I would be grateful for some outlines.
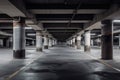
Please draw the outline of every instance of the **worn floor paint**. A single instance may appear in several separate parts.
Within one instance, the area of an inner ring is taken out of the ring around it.
[[[57,46],[59,47],[55,47],[48,50],[45,50],[43,55],[28,66],[13,77],[9,80],[120,80],[120,72],[113,69],[112,68],[105,65],[97,60],[91,58],[86,54],[82,52],[75,50],[75,49],[64,46]]]

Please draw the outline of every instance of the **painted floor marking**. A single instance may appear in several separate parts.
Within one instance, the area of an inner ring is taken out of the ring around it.
[[[34,59],[31,59],[33,60],[21,68],[10,75],[6,78],[4,79],[6,80],[10,80],[20,72],[30,65],[31,64],[36,60],[39,58],[40,58],[41,54],[40,56]]]
[[[98,61],[107,66],[110,68],[111,68],[117,71],[118,72],[120,72],[120,69],[116,68],[111,65],[107,63],[102,60],[100,60],[89,54],[86,54],[93,59],[97,60]]]

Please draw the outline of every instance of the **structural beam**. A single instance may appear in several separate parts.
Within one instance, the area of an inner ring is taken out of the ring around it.
[[[30,9],[30,11],[36,14],[72,14],[74,10],[72,9],[66,9],[68,10],[64,9]],[[102,12],[106,10],[107,9],[78,9],[77,14],[97,14]]]
[[[105,19],[120,19],[119,15],[120,13],[120,8],[119,4],[115,4],[111,6],[110,9],[109,9],[103,13],[97,15],[92,19],[94,20],[90,22],[85,24],[84,27],[85,30],[91,30],[97,27],[100,27],[101,26],[101,22],[99,22]],[[82,34],[84,33],[84,30],[81,30],[81,31],[77,33]]]

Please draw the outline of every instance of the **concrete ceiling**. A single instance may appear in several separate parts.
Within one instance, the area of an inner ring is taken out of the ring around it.
[[[114,4],[119,4],[120,2],[119,0],[91,0],[93,1],[87,0],[16,0],[2,0],[2,1],[0,4],[0,21],[1,23],[5,21],[10,19],[13,17],[18,16],[22,16],[29,20],[30,23],[27,23],[28,25],[34,27],[36,30],[42,27],[43,29],[48,31],[54,37],[58,40],[60,41],[64,41],[70,37],[76,34],[76,33],[80,33],[84,32],[84,29],[90,29],[92,30],[94,28],[99,29],[100,27],[100,26],[99,22],[97,24],[97,21],[99,21],[105,18],[109,16],[110,17],[112,17],[110,16],[119,10],[115,9],[112,14],[111,12],[110,14],[111,6]],[[96,16],[102,16],[100,17],[102,18],[97,18],[96,20]],[[42,24],[43,25],[35,24],[38,23]],[[2,26],[0,26],[0,27],[4,27]],[[39,27],[36,27],[37,26]]]

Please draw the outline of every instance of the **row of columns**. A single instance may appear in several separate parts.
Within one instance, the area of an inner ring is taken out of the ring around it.
[[[112,20],[105,20],[101,21],[102,26],[101,27],[101,34],[102,32],[101,41],[101,58],[104,59],[113,59],[113,46],[112,48],[113,44],[113,32],[112,34],[113,30],[113,27],[112,29],[113,25]],[[91,41],[90,30],[86,30],[88,31],[85,31],[84,36],[84,51],[90,51]],[[77,49],[80,49],[81,45],[81,35],[77,35],[77,36],[68,41],[68,44],[72,46],[73,47],[75,47],[76,45]]]
[[[15,17],[13,21],[13,57],[16,58],[21,58],[19,59],[24,58],[25,58],[25,46],[26,42],[25,38],[26,40],[25,35],[25,18],[19,17]],[[56,45],[57,40],[56,42],[56,40],[51,38],[52,37],[48,38],[50,37],[46,34],[42,34],[42,31],[40,30],[38,31],[36,31],[36,51],[43,51],[43,47],[44,49],[48,49],[49,46],[53,46]]]
[[[81,49],[81,35],[80,34],[75,37],[71,39],[73,40],[68,41],[70,42],[67,43],[73,47],[76,47],[77,49]],[[85,35],[84,33],[85,37],[84,48],[84,51],[90,51],[90,31],[85,31]]]
[[[25,37],[25,18],[20,17],[16,17],[15,19],[14,17],[13,24],[13,54],[14,58],[25,58],[25,42],[26,44],[25,40],[26,42]],[[113,57],[113,52],[112,45],[113,41],[112,26],[112,20],[105,20],[101,22],[102,24],[102,35],[101,39],[102,45],[102,59],[112,59]],[[40,51],[42,51],[43,47],[46,49],[48,49],[48,46],[51,46],[56,44],[56,41],[54,40],[48,39],[48,35],[44,35],[44,37],[43,39],[42,33],[41,31],[37,31],[36,34],[36,47],[37,49],[35,50]],[[84,43],[85,45],[84,50],[86,51],[90,51],[90,31],[85,31],[85,43]],[[74,38],[69,42],[71,46],[75,47],[77,43],[77,48],[80,49],[81,37],[81,35],[77,35],[77,38]]]
[[[48,48],[53,46],[56,45],[55,41],[57,41],[53,39],[46,34],[43,35],[41,30],[37,31],[36,32],[36,49],[37,51],[41,51],[42,52],[44,47],[44,49],[45,49],[49,49]]]

